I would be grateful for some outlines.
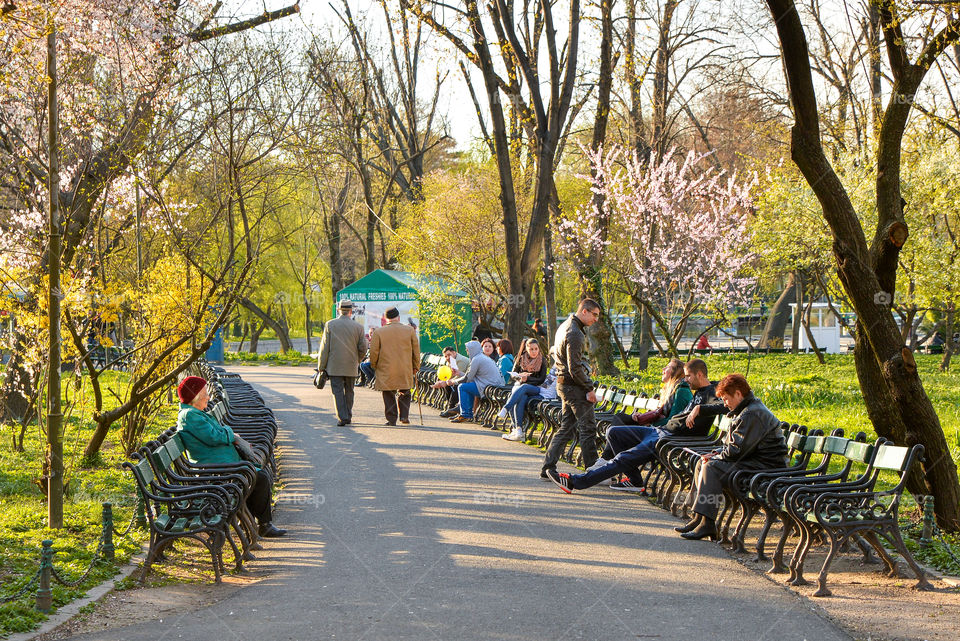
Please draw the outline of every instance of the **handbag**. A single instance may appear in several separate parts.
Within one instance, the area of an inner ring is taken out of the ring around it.
[[[318,370],[314,377],[313,382],[314,386],[318,389],[323,389],[329,377],[325,370]]]
[[[259,459],[250,443],[238,435],[234,434],[234,445],[238,453],[243,460],[256,463],[259,463]]]

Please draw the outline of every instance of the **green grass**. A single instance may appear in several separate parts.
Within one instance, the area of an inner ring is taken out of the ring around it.
[[[45,442],[37,425],[31,426],[26,433],[23,452],[13,451],[12,436],[20,431],[18,426],[0,425],[0,597],[11,595],[37,570],[42,539],[53,539],[55,552],[54,565],[68,580],[81,575],[94,556],[101,533],[101,501],[113,502],[116,527],[122,531],[133,516],[135,504],[133,479],[120,465],[124,458],[119,442],[119,426],[112,428],[96,461],[92,463],[82,462],[82,451],[94,429],[92,419],[92,393],[87,378],[81,379],[79,388],[72,374],[64,376],[64,388],[73,407],[65,416],[64,450],[66,491],[63,529],[51,530],[46,527],[46,501],[36,481],[40,478]],[[26,596],[0,607],[0,636],[32,629],[46,617],[34,608],[35,589],[31,589]],[[54,607],[59,607],[83,595],[87,589],[116,574],[116,565],[99,564],[80,587],[69,589],[54,583],[53,592]],[[133,529],[127,537],[114,537],[117,565],[127,562],[147,537],[146,531]],[[147,429],[146,436],[155,434],[175,421],[176,406],[171,406]],[[109,372],[101,379],[105,386],[117,390],[128,380],[125,373]],[[105,404],[109,407],[117,403],[112,394],[105,393]]]
[[[230,364],[253,365],[263,364],[280,365],[292,365],[315,364],[317,360],[296,350],[289,350],[285,352],[278,352],[259,354],[248,352],[227,352],[225,355],[225,362]]]
[[[869,441],[876,441],[877,435],[867,416],[852,355],[825,355],[826,363],[822,366],[813,355],[754,355],[749,361],[746,354],[703,356],[707,364],[710,380],[718,380],[728,373],[738,372],[746,375],[757,396],[781,420],[828,432],[841,427],[850,438],[859,431],[865,432]],[[960,373],[939,371],[940,355],[916,355],[924,386],[938,414],[954,461],[960,461]],[[905,498],[901,508],[903,531],[909,537],[908,546],[920,560],[948,573],[960,574],[960,566],[949,555],[938,540],[925,549],[919,545],[921,508],[916,507],[913,501]],[[654,395],[661,387],[660,375],[666,359],[651,357],[647,371],[636,371],[636,361],[632,360],[630,369],[623,369],[620,377],[600,377],[601,382]],[[878,482],[879,487],[894,486],[898,479],[894,472],[882,474]],[[960,535],[945,535],[956,556],[960,556]],[[830,467],[834,471],[840,467],[840,462],[836,460]]]
[[[839,426],[848,436],[862,430],[873,440],[877,436],[868,418],[857,378],[852,355],[826,355],[826,364],[820,365],[815,356],[811,355],[756,355],[750,360],[748,379],[756,394],[781,420],[805,425],[812,429],[819,428],[827,432]],[[916,355],[924,386],[938,414],[955,460],[960,460],[960,376],[955,372],[938,372],[940,356]],[[666,359],[652,358],[647,371],[625,370],[619,378],[601,377],[602,382],[652,394],[660,391],[660,374]],[[736,372],[747,374],[747,356],[743,354],[705,356],[711,380],[717,380],[726,374]]]

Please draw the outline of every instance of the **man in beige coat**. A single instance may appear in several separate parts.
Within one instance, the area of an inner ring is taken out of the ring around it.
[[[386,311],[387,324],[376,330],[371,337],[370,362],[376,373],[375,388],[382,392],[385,410],[386,425],[396,425],[397,420],[404,424],[409,424],[409,412],[411,400],[410,391],[415,384],[415,375],[419,368],[420,362],[419,342],[416,331],[413,327],[400,323],[400,312],[394,307]]]
[[[362,326],[352,319],[353,305],[350,300],[344,299],[339,302],[340,317],[327,322],[322,336],[318,360],[318,369],[327,372],[335,401],[339,427],[351,423],[354,400],[354,385],[360,361],[364,358],[367,348],[367,344]]]

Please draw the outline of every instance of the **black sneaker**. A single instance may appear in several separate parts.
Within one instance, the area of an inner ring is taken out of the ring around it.
[[[443,418],[450,418],[460,413],[457,409],[451,409],[443,412],[441,412],[439,416]]]
[[[553,469],[547,471],[547,477],[563,491],[568,494],[572,494],[573,489],[571,487],[569,474],[565,473],[561,473]]]
[[[539,480],[546,482],[547,482],[551,481],[550,477],[547,474],[547,470],[541,470],[540,474],[539,475]]]
[[[623,480],[615,483],[611,483],[610,489],[614,490],[638,493],[646,493],[646,487],[634,485],[629,479],[625,478]]]

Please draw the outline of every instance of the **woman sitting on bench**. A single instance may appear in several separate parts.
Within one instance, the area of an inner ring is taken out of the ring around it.
[[[190,460],[201,465],[238,463],[242,460],[235,446],[235,435],[230,427],[221,425],[215,418],[205,412],[209,399],[206,380],[196,376],[189,376],[182,381],[176,391],[181,402],[177,425]],[[278,537],[286,534],[286,530],[275,527],[272,523],[272,512],[271,481],[269,475],[258,466],[256,481],[246,501],[247,506],[259,525],[259,535],[265,537]]]
[[[732,422],[721,449],[702,455],[695,476],[693,508],[695,516],[689,523],[676,529],[684,538],[697,540],[709,537],[712,541],[717,539],[716,519],[723,496],[723,487],[733,473],[740,469],[759,470],[784,467],[787,462],[788,447],[779,420],[754,395],[745,377],[739,374],[729,374],[716,385],[716,395],[730,411],[728,415]]]

